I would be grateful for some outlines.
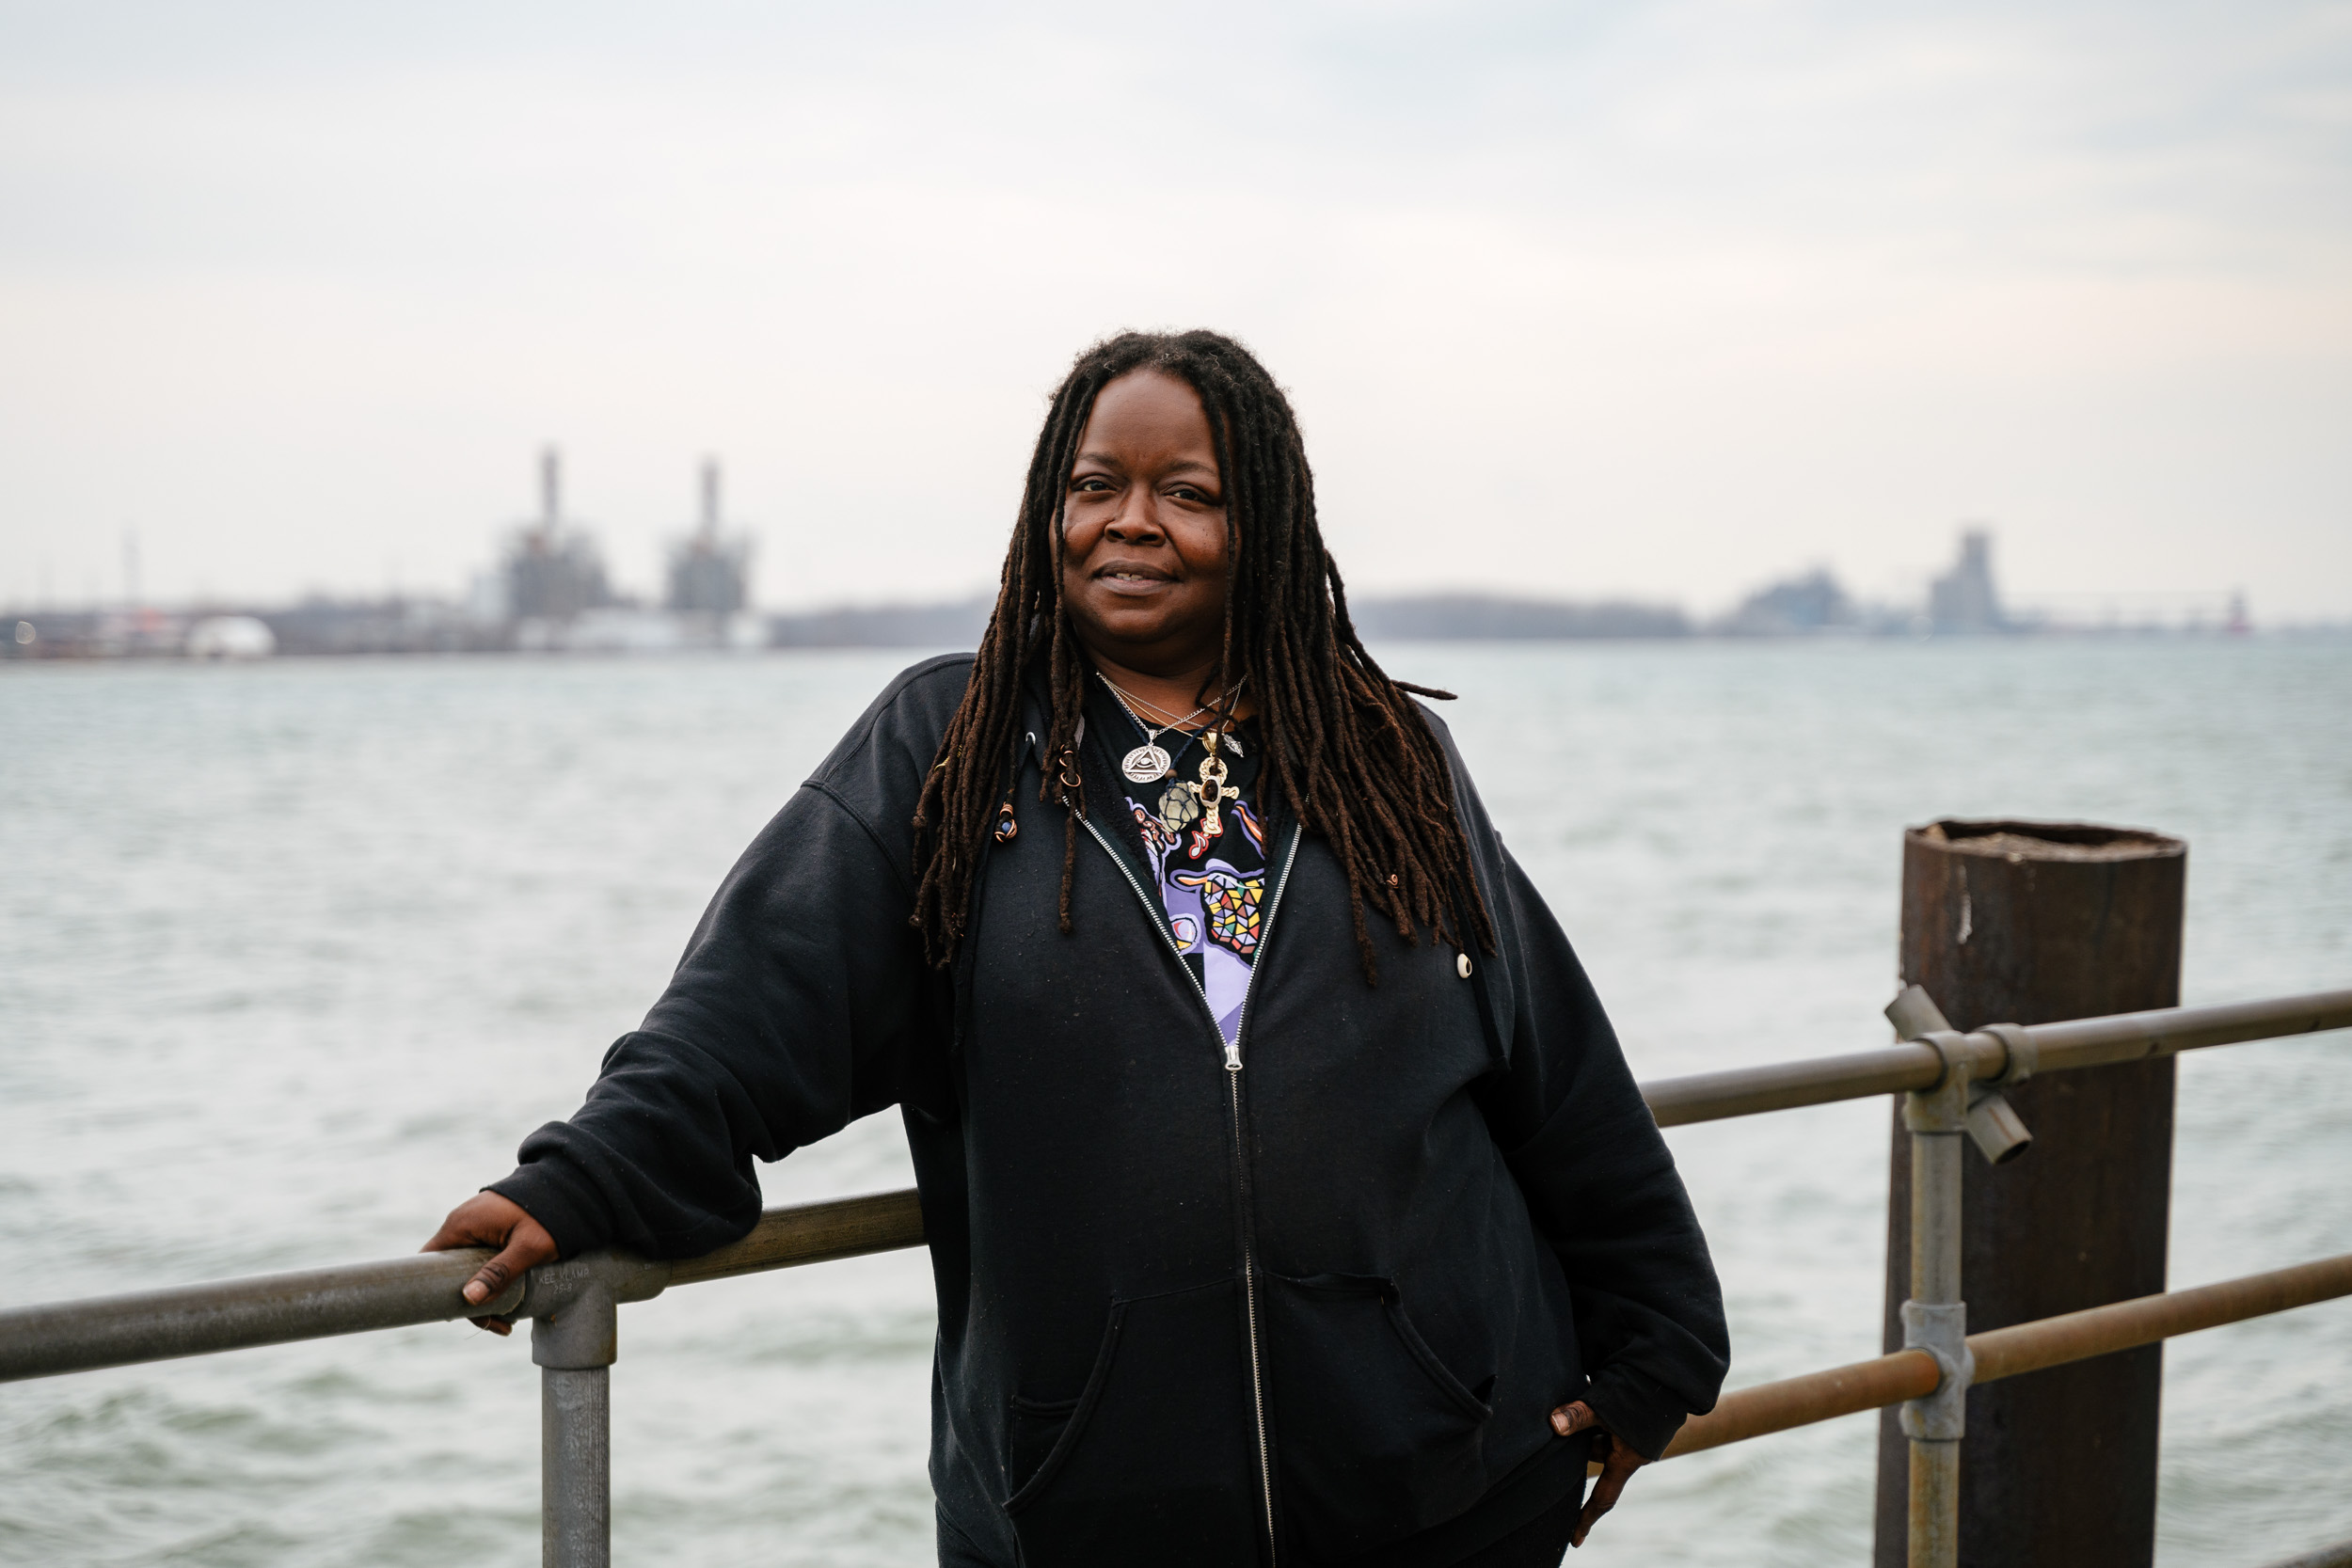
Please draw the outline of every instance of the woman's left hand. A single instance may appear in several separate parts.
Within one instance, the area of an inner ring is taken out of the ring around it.
[[[1549,1419],[1556,1434],[1565,1437],[1589,1429],[1595,1433],[1592,1457],[1601,1463],[1603,1468],[1591,1495],[1584,1504],[1570,1544],[1581,1548],[1596,1522],[1615,1505],[1630,1477],[1648,1461],[1600,1425],[1599,1418],[1586,1402],[1578,1401],[1553,1410]]]

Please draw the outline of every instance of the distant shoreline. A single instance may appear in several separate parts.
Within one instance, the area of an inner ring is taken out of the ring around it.
[[[977,597],[943,603],[828,608],[786,612],[691,615],[626,605],[599,607],[565,620],[483,621],[446,600],[310,600],[295,606],[189,610],[0,610],[0,662],[65,658],[468,654],[644,655],[725,651],[977,647],[993,601]],[[1622,599],[1579,601],[1450,592],[1419,595],[1371,595],[1349,603],[1356,628],[1368,643],[1703,641],[1756,642],[1967,641],[2235,637],[2252,630],[2242,622],[2061,624],[2034,620],[1962,631],[1936,628],[1923,619],[1796,625],[1736,619],[1701,623],[1674,606]],[[2352,632],[2352,625],[2321,623],[2265,628],[2271,634],[2328,636]]]

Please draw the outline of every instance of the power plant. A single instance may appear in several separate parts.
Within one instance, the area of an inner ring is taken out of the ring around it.
[[[495,575],[475,596],[476,618],[503,627],[501,645],[531,652],[654,652],[700,648],[740,648],[765,645],[766,630],[749,611],[751,543],[747,534],[725,532],[721,505],[722,474],[716,459],[705,459],[699,473],[699,518],[691,531],[668,549],[664,603],[655,610],[612,591],[600,549],[589,529],[564,513],[560,452],[550,447],[540,454],[540,515],[516,528]]]
[[[600,553],[588,531],[564,518],[560,454],[552,446],[542,451],[540,462],[540,515],[517,527],[501,565],[503,598],[501,619],[569,621],[584,611],[613,604]]]
[[[747,608],[751,545],[747,536],[722,536],[720,467],[715,459],[706,459],[700,473],[700,517],[694,532],[673,547],[669,562],[666,608],[674,613],[719,617],[735,615]]]

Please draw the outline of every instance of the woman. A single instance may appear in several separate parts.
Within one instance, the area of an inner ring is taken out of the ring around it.
[[[612,1243],[665,1259],[699,1254],[745,1233],[761,1209],[750,1157],[771,1160],[897,1102],[916,1165],[939,1303],[931,1466],[945,1564],[1556,1564],[1685,1418],[1712,1404],[1727,1358],[1718,1286],[1682,1184],[1570,946],[1496,835],[1440,723],[1364,652],[1318,530],[1308,465],[1286,398],[1240,344],[1198,332],[1115,337],[1081,356],[1051,404],[980,652],[920,664],[889,685],[723,883],[645,1026],[616,1043],[580,1112],[525,1141],[519,1169],[455,1211],[428,1245],[501,1248],[466,1291],[478,1303],[538,1260]],[[1590,1503],[1581,1498],[1588,1451],[1605,1465]]]

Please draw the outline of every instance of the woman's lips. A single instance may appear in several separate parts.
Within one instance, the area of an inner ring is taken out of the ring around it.
[[[1109,568],[1095,574],[1095,580],[1116,594],[1132,596],[1145,596],[1169,586],[1171,579],[1165,575],[1126,568]]]

